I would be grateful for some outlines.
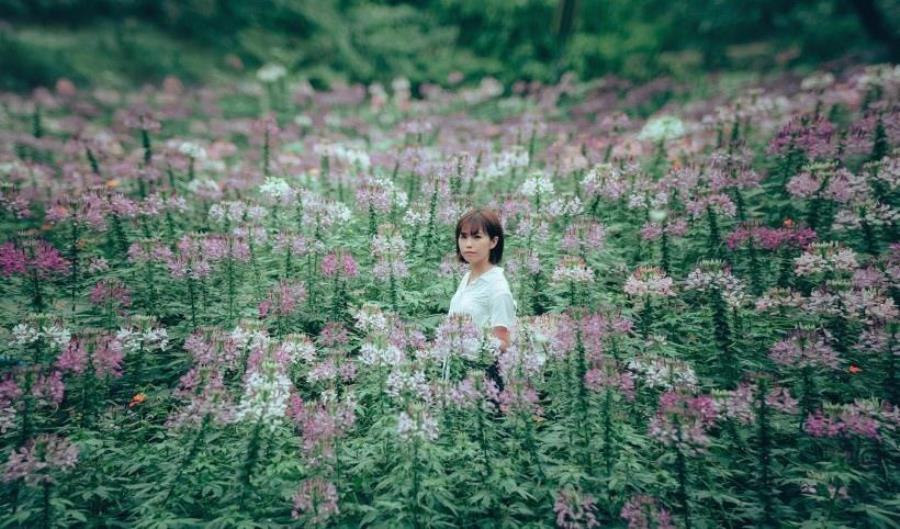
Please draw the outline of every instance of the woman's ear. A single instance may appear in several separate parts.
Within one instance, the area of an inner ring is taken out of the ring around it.
[[[498,243],[499,241],[499,236],[496,236],[492,238],[490,249],[494,249]]]

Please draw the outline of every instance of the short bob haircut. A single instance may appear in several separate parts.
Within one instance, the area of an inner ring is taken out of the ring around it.
[[[496,265],[501,261],[503,253],[504,243],[504,236],[501,222],[497,214],[492,210],[485,208],[475,208],[470,210],[460,217],[457,223],[455,233],[457,256],[460,262],[465,263],[466,262],[462,255],[459,246],[459,238],[465,228],[468,235],[478,233],[479,229],[485,232],[491,241],[494,237],[498,237],[498,241],[495,247],[490,250],[489,259],[490,263]]]

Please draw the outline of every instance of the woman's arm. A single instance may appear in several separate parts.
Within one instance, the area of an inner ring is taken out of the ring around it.
[[[502,342],[500,347],[501,351],[505,351],[509,346],[509,331],[506,327],[502,326],[494,326],[493,329],[494,336],[498,338]]]

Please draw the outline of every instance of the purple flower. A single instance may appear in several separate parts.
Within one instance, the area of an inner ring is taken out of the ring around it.
[[[53,484],[55,480],[53,474],[70,470],[76,465],[79,453],[78,448],[67,439],[53,434],[42,434],[30,440],[17,451],[11,453],[4,470],[3,481],[8,483],[23,478],[28,485],[34,486],[46,483]]]
[[[0,272],[5,277],[15,274],[25,274],[28,263],[28,259],[23,249],[19,248],[11,242],[5,242],[0,247]]]
[[[826,338],[823,334],[814,331],[796,330],[787,338],[776,343],[769,351],[769,357],[778,364],[797,368],[808,367],[825,367],[835,369],[839,367],[840,359],[837,353],[828,343]]]
[[[48,374],[42,374],[38,376],[31,389],[32,395],[39,399],[43,400],[54,406],[58,406],[63,401],[65,389],[65,386],[62,380],[62,375],[61,371],[55,370]]]
[[[318,340],[321,346],[327,348],[336,347],[342,345],[346,345],[349,341],[349,336],[346,328],[341,322],[328,322],[322,329],[319,335]]]
[[[40,278],[45,278],[56,273],[64,274],[69,271],[70,265],[68,261],[64,259],[58,250],[49,243],[43,240],[30,240],[26,242],[27,249],[17,247],[11,242],[7,242],[0,245],[0,274],[7,277],[14,274],[23,274],[30,270],[36,271]]]
[[[820,158],[825,158],[834,154],[835,146],[831,142],[834,132],[834,126],[825,118],[821,116],[796,116],[786,124],[769,144],[768,153],[786,155],[792,147],[804,153],[809,159]]]
[[[58,357],[56,362],[55,367],[63,371],[71,371],[77,374],[82,374],[86,368],[88,359],[87,354],[81,342],[78,338],[72,338],[68,345]]]
[[[130,306],[131,302],[130,292],[121,280],[115,279],[106,279],[98,281],[92,289],[90,295],[90,302],[96,305],[103,305],[110,302],[121,307],[125,307]]]
[[[584,494],[569,487],[558,490],[554,504],[554,511],[556,515],[556,526],[562,529],[589,529],[600,525],[596,518],[597,509],[594,497],[589,494]]]
[[[313,525],[323,524],[333,516],[339,514],[338,495],[335,484],[320,477],[305,479],[293,497],[294,508],[292,512],[292,518],[297,519],[304,515],[309,523]]]
[[[691,451],[699,451],[706,447],[710,442],[707,432],[713,425],[718,415],[714,401],[709,395],[702,395],[695,397],[690,397],[675,391],[669,391],[660,395],[658,412],[650,422],[648,430],[648,436],[668,446],[677,446],[680,450]]]
[[[669,511],[659,505],[656,499],[645,495],[637,495],[628,500],[623,507],[619,516],[628,522],[628,529],[675,529]]]
[[[96,376],[101,379],[108,375],[114,378],[122,377],[121,364],[124,359],[124,353],[122,345],[114,336],[102,336],[97,342],[94,347],[92,358]]]

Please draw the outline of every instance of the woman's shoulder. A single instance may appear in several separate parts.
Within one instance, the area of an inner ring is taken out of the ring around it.
[[[511,293],[510,287],[507,279],[504,273],[503,268],[495,267],[496,271],[493,275],[491,282],[492,290],[496,293]]]

